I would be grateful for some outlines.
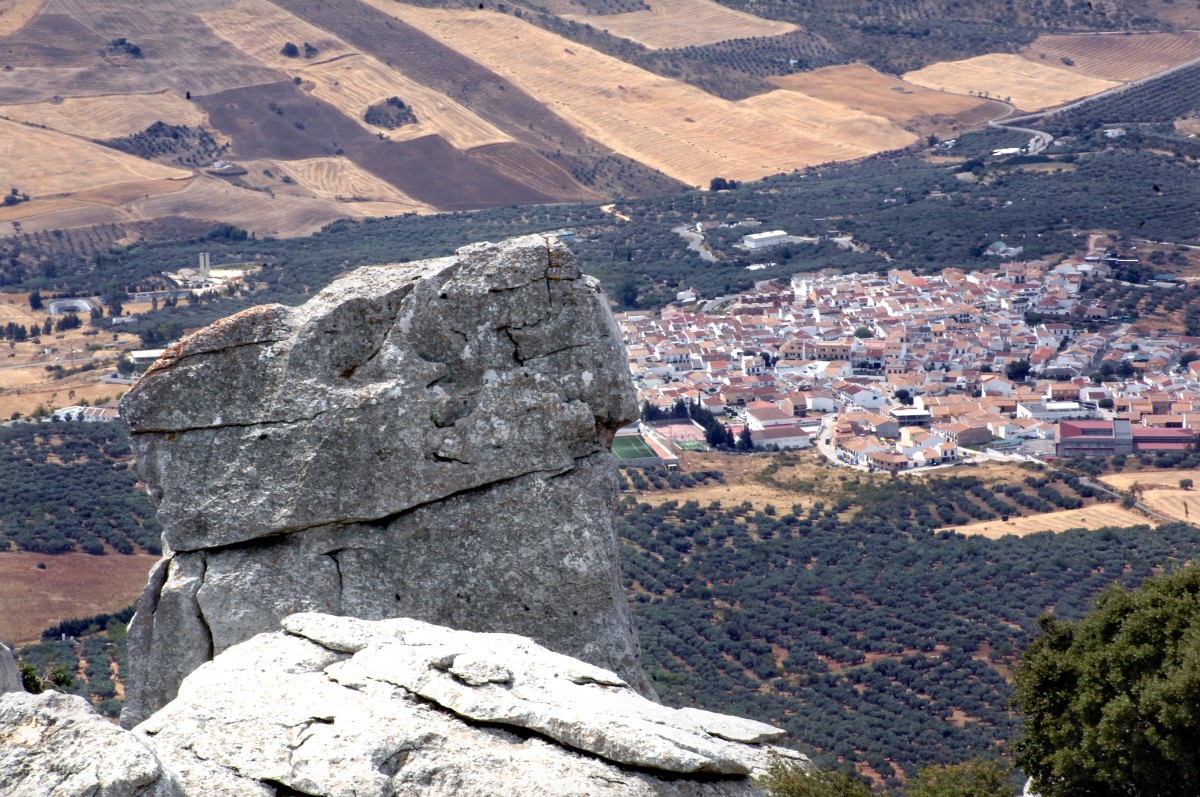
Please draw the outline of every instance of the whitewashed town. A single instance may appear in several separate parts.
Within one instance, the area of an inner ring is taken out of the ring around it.
[[[618,316],[644,415],[668,415],[680,399],[717,415],[746,448],[804,448],[816,444],[831,462],[869,470],[898,471],[963,463],[978,457],[1050,458],[1188,450],[1195,445],[1200,416],[1200,339],[1160,330],[1152,335],[1130,331],[1132,319],[1111,318],[1108,306],[1080,299],[1083,280],[1111,278],[1104,251],[1052,265],[1041,261],[1006,263],[996,270],[968,272],[950,268],[927,276],[899,268],[880,275],[821,272],[794,275],[788,284],[767,280],[746,294],[709,301],[687,290],[659,314],[628,312]],[[676,449],[702,447],[706,432],[692,420],[643,421],[638,431],[656,456],[669,461]]]

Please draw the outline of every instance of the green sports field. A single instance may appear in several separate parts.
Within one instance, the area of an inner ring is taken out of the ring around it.
[[[614,438],[612,449],[613,455],[619,459],[635,459],[653,457],[657,456],[641,435],[627,435]]]

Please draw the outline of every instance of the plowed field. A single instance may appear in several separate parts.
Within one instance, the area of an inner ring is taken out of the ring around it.
[[[1008,101],[1020,109],[1034,111],[1099,93],[1121,83],[1074,72],[1061,64],[1054,66],[1009,54],[990,54],[959,61],[938,63],[903,75],[906,81],[941,91],[981,95]]]
[[[621,153],[692,185],[704,185],[715,175],[747,180],[822,162],[855,158],[912,143],[916,137],[885,119],[791,92],[779,91],[735,103],[715,97],[683,83],[663,78],[542,30],[510,16],[486,11],[452,11],[370,0],[371,5],[397,17],[514,83],[574,126],[576,130]]]
[[[0,554],[0,638],[8,644],[21,644],[37,641],[42,630],[64,620],[117,611],[134,602],[145,585],[148,573],[159,557],[145,554],[125,556],[116,555],[94,556],[78,553],[50,556],[42,554],[7,552]],[[37,567],[39,562],[45,565],[44,570]]]
[[[1179,33],[1076,35],[1042,35],[1020,54],[1035,63],[1065,66],[1062,59],[1067,58],[1075,64],[1069,68],[1082,74],[1110,80],[1129,81],[1137,80],[1200,57],[1200,32]]]
[[[663,49],[706,45],[730,39],[776,36],[798,30],[797,26],[790,23],[762,18],[728,8],[710,0],[647,0],[648,10],[603,16],[564,14],[563,18],[577,21],[642,44],[651,49]]]
[[[996,117],[1004,114],[1003,107],[982,99],[938,91],[902,81],[880,73],[862,64],[852,64],[769,78],[769,82],[781,88],[842,105],[854,110],[881,116],[900,124],[921,117],[939,115],[974,118],[981,115]]]
[[[459,149],[511,141],[511,137],[442,93],[410,79],[401,72],[357,51],[350,45],[302,19],[264,0],[242,0],[236,7],[201,15],[214,32],[245,53],[302,80],[303,86],[373,133],[382,132],[391,140],[404,140],[437,133]],[[368,106],[394,96],[398,97],[414,109],[418,123],[387,131],[366,124],[363,118]],[[313,59],[284,57],[279,50],[287,40],[301,46],[306,41],[319,49]]]

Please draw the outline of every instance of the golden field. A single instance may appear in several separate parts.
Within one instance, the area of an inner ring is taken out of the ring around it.
[[[745,180],[825,162],[851,159],[913,143],[915,136],[881,117],[850,110],[834,103],[782,90],[736,102],[720,99],[684,83],[655,75],[500,13],[422,8],[380,0],[367,0],[371,4],[453,48],[514,83],[575,127],[579,132],[627,156],[692,185],[705,185],[715,175]]]
[[[1011,54],[989,54],[959,61],[938,63],[903,75],[904,80],[936,90],[991,97],[1004,100],[1023,110],[1036,111],[1095,94],[1120,85],[1118,81],[1106,80],[1073,72],[1063,65],[1053,66]]]
[[[798,30],[797,26],[786,22],[762,18],[726,7],[711,0],[646,0],[647,10],[602,16],[562,13],[563,18],[575,21],[639,43],[650,49],[664,49],[706,45],[730,39],[776,36]]]

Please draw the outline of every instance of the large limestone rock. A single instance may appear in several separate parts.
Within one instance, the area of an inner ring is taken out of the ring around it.
[[[285,631],[261,634],[222,653],[185,678],[175,699],[130,732],[108,726],[109,737],[79,738],[73,750],[54,749],[52,756],[94,764],[104,771],[136,772],[146,794],[186,797],[274,797],[288,793],[330,797],[486,797],[511,794],[526,797],[745,797],[762,794],[752,783],[776,754],[804,764],[803,756],[768,744],[784,734],[762,723],[700,711],[669,709],[639,696],[614,672],[553,652],[521,636],[457,631],[408,619],[376,621],[309,613],[284,619]],[[92,792],[53,790],[51,781],[33,776],[38,766],[21,765],[22,755],[0,755],[0,792],[35,797]],[[45,722],[28,731],[31,719],[44,716],[13,696],[0,697],[0,744],[22,733],[28,751],[53,734]],[[72,713],[84,705],[81,699],[58,697]],[[103,795],[143,794],[139,792],[102,791]]]
[[[23,692],[0,695],[0,795],[20,797],[182,797],[172,778],[164,775],[156,757],[142,739],[118,728],[97,714],[83,698],[51,691],[36,696]]]
[[[0,694],[23,691],[23,680],[15,659],[10,649],[0,641]]]
[[[150,578],[131,628],[131,682],[124,721],[136,723],[170,700],[183,677],[211,657],[303,610],[378,619],[407,616],[470,630],[515,632],[615,672],[643,693],[649,693],[619,576],[612,512],[618,487],[607,447],[615,430],[637,414],[619,335],[597,283],[579,273],[571,253],[554,237],[531,236],[465,248],[452,257],[412,264],[363,268],[336,282],[300,308],[269,306],[252,309],[200,331],[166,353],[122,401],[122,415],[131,425],[139,468],[158,506],[167,554]]]

